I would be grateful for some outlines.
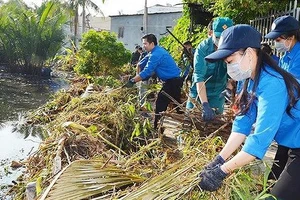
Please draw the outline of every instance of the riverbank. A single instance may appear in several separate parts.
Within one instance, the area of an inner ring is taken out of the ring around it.
[[[211,199],[212,195],[220,199],[227,199],[241,195],[245,198],[263,195],[263,173],[254,175],[247,169],[241,169],[226,179],[224,186],[216,193],[205,193],[197,188],[198,174],[206,163],[218,153],[226,140],[218,129],[223,125],[218,122],[218,128],[201,122],[198,130],[193,128],[189,130],[185,130],[180,127],[176,127],[176,131],[169,130],[176,138],[166,137],[165,132],[156,132],[151,125],[151,118],[145,117],[137,110],[137,90],[118,87],[109,89],[102,86],[94,85],[94,91],[84,98],[80,97],[89,83],[86,79],[74,79],[69,90],[56,95],[55,99],[34,112],[30,119],[31,123],[43,124],[49,133],[49,137],[43,142],[38,151],[27,160],[25,178],[17,185],[24,191],[27,183],[35,181],[40,189],[37,193],[38,197],[50,195],[56,200],[62,198],[81,199],[85,193],[85,198],[104,196],[118,199],[126,195],[128,200],[135,195],[140,195],[139,198],[149,197],[149,199],[160,198],[156,195],[180,196],[184,199]],[[117,180],[110,174],[103,175],[112,169],[119,171]],[[129,180],[124,176],[133,176],[137,177],[136,181]],[[19,192],[17,200],[24,198],[24,193]],[[89,160],[80,164],[80,171],[77,164],[81,160]],[[148,193],[154,190],[149,187],[155,187],[155,193]],[[87,171],[93,171],[93,174],[83,173]],[[178,145],[180,141],[184,141],[184,145]],[[56,175],[52,172],[64,171]],[[104,176],[108,176],[104,181],[100,178]],[[214,132],[213,137],[206,137]],[[220,122],[226,118],[220,117]],[[72,178],[67,175],[72,173]],[[180,140],[176,140],[179,135]]]
[[[25,164],[26,160],[31,154],[37,150],[40,143],[45,137],[39,129],[33,126],[25,126],[25,119],[27,111],[32,111],[45,104],[51,96],[61,89],[68,89],[69,85],[65,78],[55,78],[47,79],[39,77],[19,74],[15,74],[7,73],[4,67],[0,67],[0,102],[1,106],[0,113],[0,189],[0,199],[10,199],[11,197],[4,195],[8,190],[18,182],[17,178],[26,171]],[[13,162],[21,163],[22,167],[11,167]]]

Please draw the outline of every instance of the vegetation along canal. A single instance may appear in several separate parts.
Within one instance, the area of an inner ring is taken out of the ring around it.
[[[57,78],[43,79],[31,76],[15,75],[6,73],[2,70],[0,73],[0,199],[4,199],[4,193],[8,190],[9,185],[13,184],[16,179],[25,169],[21,167],[15,169],[11,167],[12,162],[16,161],[20,163],[29,155],[35,151],[43,137],[38,128],[20,126],[24,124],[24,114],[29,111],[37,108],[48,101],[48,100],[52,94],[61,89],[68,87],[67,82],[62,79]]]

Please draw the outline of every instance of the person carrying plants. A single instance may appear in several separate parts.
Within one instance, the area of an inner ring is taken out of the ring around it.
[[[142,71],[134,77],[129,80],[126,84],[126,87],[131,87],[137,82],[148,79],[150,77],[155,73],[159,79],[163,82],[162,88],[158,94],[155,104],[155,109],[154,128],[156,129],[158,125],[158,122],[161,117],[160,112],[167,110],[168,105],[171,101],[171,99],[161,92],[164,91],[173,98],[179,103],[180,103],[181,92],[181,88],[183,84],[183,79],[179,76],[181,71],[170,54],[163,48],[158,45],[156,36],[153,34],[148,34],[142,37],[143,45],[145,49],[148,53],[147,57],[148,57],[147,63]]]
[[[202,117],[204,121],[214,120],[216,114],[222,114],[224,109],[225,98],[222,92],[226,89],[228,77],[225,63],[222,60],[214,63],[207,62],[204,58],[211,53],[217,51],[219,39],[222,32],[233,25],[233,21],[227,17],[219,17],[213,20],[212,28],[212,36],[201,42],[196,49],[194,56],[194,70],[192,78],[192,84],[189,93],[189,98],[196,99],[202,103],[203,109]],[[194,106],[190,99],[187,102],[186,109],[191,110]]]
[[[213,62],[223,59],[227,64],[227,70],[232,79],[237,81],[246,80],[243,88],[236,101],[236,106],[239,110],[239,113],[234,120],[231,134],[224,147],[214,160],[204,167],[199,176],[201,178],[199,185],[203,190],[214,191],[220,188],[224,179],[235,170],[248,164],[257,158],[262,159],[274,139],[280,145],[290,148],[288,161],[286,166],[278,180],[273,187],[270,192],[274,197],[269,197],[266,199],[293,200],[298,200],[300,196],[300,170],[299,172],[300,161],[300,85],[298,80],[292,75],[278,66],[276,64],[271,57],[261,50],[261,34],[255,29],[248,25],[236,25],[225,30],[222,34],[220,40],[219,47],[217,51],[205,57],[206,61]],[[234,152],[243,144],[242,150],[232,157],[231,157]],[[255,123],[254,133],[251,133],[252,126]],[[252,81],[252,88],[247,86]]]
[[[278,65],[287,71],[292,74],[298,79],[300,79],[300,28],[298,20],[291,16],[283,16],[276,18],[272,24],[272,29],[264,38],[275,40],[275,49],[279,52],[284,53],[283,57],[279,61]],[[273,179],[277,180],[284,169],[288,159],[288,154],[289,148],[285,146],[278,145],[278,149],[275,156],[273,165],[271,171],[273,172],[269,174],[269,179]]]

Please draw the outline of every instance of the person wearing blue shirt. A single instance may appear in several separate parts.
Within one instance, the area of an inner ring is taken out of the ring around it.
[[[273,58],[276,63],[277,63],[278,65],[279,61],[280,58],[274,54],[273,55],[273,51],[272,49],[268,43],[264,43],[260,44],[262,45],[261,49],[267,53],[267,54],[271,56],[271,58]]]
[[[146,93],[148,82],[150,80],[146,79],[148,80],[144,80],[138,83],[138,89],[139,103],[141,108],[140,108],[141,110],[145,102],[146,98]],[[145,67],[148,61],[149,56],[147,55],[149,54],[144,54],[143,56],[141,53],[141,60],[137,63],[136,70],[136,74],[139,74]]]
[[[227,71],[230,77],[237,81],[245,80],[244,88],[239,95],[236,102],[236,106],[239,110],[239,113],[234,120],[232,128],[232,132],[224,147],[216,158],[205,167],[200,174],[201,179],[199,185],[203,190],[214,191],[220,188],[224,179],[235,170],[248,164],[255,159],[262,159],[271,143],[274,139],[279,144],[290,148],[288,163],[285,168],[280,177],[273,187],[270,192],[274,196],[267,199],[297,200],[300,196],[300,170],[299,172],[300,161],[300,85],[298,80],[277,65],[270,56],[261,50],[261,34],[255,29],[249,25],[241,24],[227,29],[222,33],[217,51],[205,57],[206,61],[213,62],[219,60],[224,60],[227,64]],[[245,142],[240,152],[231,157],[234,152]],[[253,82],[251,90],[247,90],[249,82]],[[252,126],[255,123],[254,133],[251,133]]]
[[[159,79],[163,81],[162,88],[158,94],[156,101],[154,127],[156,129],[158,125],[159,120],[161,117],[160,112],[167,110],[168,105],[172,100],[161,92],[163,91],[168,94],[178,102],[180,103],[181,89],[183,82],[182,78],[180,76],[181,71],[170,54],[163,48],[157,45],[157,37],[153,34],[148,34],[142,37],[143,45],[145,49],[148,53],[148,60],[143,70],[126,84],[128,88],[134,85],[133,84],[142,80],[145,80],[152,76],[154,72]]]
[[[275,43],[275,47],[278,52],[284,53],[283,57],[279,61],[279,66],[293,75],[298,79],[300,79],[300,30],[299,21],[291,16],[282,16],[275,19],[272,25],[272,30],[264,37],[268,39],[273,39]],[[279,145],[274,159],[275,161],[271,169],[272,173],[271,172],[268,179],[273,179],[277,180],[284,168],[288,159],[288,154],[289,148],[285,146]]]
[[[213,28],[212,36],[201,42],[196,49],[194,56],[194,69],[192,79],[192,83],[189,94],[189,98],[187,102],[186,107],[188,110],[193,108],[194,106],[190,98],[195,99],[201,102],[203,108],[202,117],[204,121],[209,121],[214,119],[216,114],[223,114],[225,100],[224,95],[221,95],[226,88],[228,79],[226,67],[225,63],[222,61],[220,61],[213,63],[208,62],[203,58],[216,50],[218,45],[219,38],[222,32],[227,28],[232,26],[233,22],[230,18],[226,17],[219,17],[214,19],[212,24]]]

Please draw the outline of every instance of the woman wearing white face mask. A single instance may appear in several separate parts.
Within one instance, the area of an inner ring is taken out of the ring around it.
[[[264,37],[275,41],[275,47],[278,52],[285,52],[285,53],[279,62],[279,66],[289,72],[293,74],[296,78],[300,78],[300,26],[298,20],[291,16],[282,16],[275,19],[272,25],[272,30]]]
[[[300,28],[298,20],[291,16],[282,16],[275,19],[272,25],[272,30],[264,37],[275,41],[275,47],[278,52],[285,52],[283,56],[280,60],[278,64],[279,66],[292,74],[297,78],[300,79],[300,33],[299,28]],[[278,145],[278,149],[275,156],[275,161],[272,167],[272,172],[269,176],[269,179],[273,179],[277,180],[278,179],[286,164],[288,159],[288,154],[289,148],[284,146]]]
[[[277,182],[272,189],[270,193],[278,199],[291,200],[298,200],[300,195],[300,170],[299,172],[300,161],[300,84],[293,76],[278,66],[271,57],[260,49],[261,45],[261,34],[251,26],[247,25],[237,25],[227,29],[222,33],[217,51],[205,57],[206,61],[213,62],[223,59],[227,64],[229,74],[233,79],[238,80],[246,79],[244,86],[237,100],[236,104],[240,111],[234,121],[232,128],[232,132],[225,146],[212,162],[208,164],[200,174],[201,180],[199,185],[203,190],[214,191],[221,187],[223,180],[236,169],[248,164],[256,158],[262,159],[271,143],[274,140],[280,144],[290,148],[288,164]],[[243,142],[245,142],[241,151],[230,159],[231,155],[236,151]],[[252,126],[255,122],[256,125],[253,133],[251,133]],[[252,82],[252,88],[247,88],[248,82]]]

